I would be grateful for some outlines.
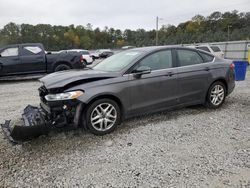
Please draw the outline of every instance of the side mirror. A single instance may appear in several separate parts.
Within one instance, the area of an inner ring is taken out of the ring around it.
[[[0,56],[1,57],[2,57],[1,53]]]
[[[139,67],[132,72],[136,78],[138,78],[142,76],[144,74],[150,74],[151,72],[151,68],[147,66],[141,66]]]

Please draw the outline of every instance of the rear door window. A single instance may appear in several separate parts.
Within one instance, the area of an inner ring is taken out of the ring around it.
[[[203,63],[203,60],[200,55],[196,52],[191,50],[185,50],[179,49],[181,50],[177,50],[177,54],[179,62],[179,66],[186,66],[199,64]]]
[[[202,57],[205,63],[206,62],[212,62],[214,58],[214,56],[208,54],[203,52],[199,52]]]
[[[202,46],[198,46],[200,47],[196,47],[196,49],[203,50],[204,51],[211,52],[208,47]]]
[[[18,56],[18,47],[12,47],[4,49],[1,53],[1,57],[5,57]]]
[[[29,55],[40,55],[44,52],[43,51],[39,46],[23,46],[22,49],[22,55],[26,56]]]

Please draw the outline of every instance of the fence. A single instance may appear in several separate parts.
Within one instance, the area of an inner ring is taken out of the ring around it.
[[[250,61],[250,41],[248,40],[245,40],[241,41],[233,41],[223,42],[219,42],[205,43],[211,45],[215,45],[219,46],[224,53],[224,55],[226,59],[239,60],[246,60]]]

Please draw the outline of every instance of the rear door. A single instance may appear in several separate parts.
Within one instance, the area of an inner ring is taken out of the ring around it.
[[[178,92],[177,81],[177,69],[174,64],[172,56],[172,50],[163,50],[161,51],[155,52],[141,60],[134,68],[135,69],[142,66],[146,66],[151,68],[151,73],[142,75],[139,79],[132,74],[134,73],[130,74],[129,89],[130,87],[130,107],[129,112],[132,114],[137,114],[155,111],[164,109],[173,106],[177,104],[177,96]]]
[[[19,53],[19,49],[18,45],[12,45],[14,46],[9,46],[5,48],[3,48],[0,52],[0,76],[6,75],[17,74],[21,72],[20,67],[21,59],[20,61]]]
[[[23,72],[32,73],[46,72],[46,62],[45,53],[41,46],[37,45],[22,45],[21,48],[21,54],[20,56],[22,67]]]
[[[210,80],[211,80],[212,75],[210,71],[210,63],[205,62],[203,58],[198,51],[189,49],[176,49],[176,54],[178,65],[178,85],[180,88],[180,92],[178,95],[180,104],[192,104],[199,103],[204,100],[207,92],[209,81]]]

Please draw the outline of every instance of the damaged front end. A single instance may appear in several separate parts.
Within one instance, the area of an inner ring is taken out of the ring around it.
[[[74,129],[79,126],[79,121],[83,106],[83,104],[78,102],[76,99],[71,100],[47,101],[45,98],[46,95],[49,95],[49,91],[43,86],[39,88],[39,93],[41,101],[40,102],[40,107],[36,107],[29,105],[25,108],[22,117],[22,121],[21,125],[12,125],[10,120],[5,121],[5,123],[1,125],[5,138],[9,139],[10,141],[15,143],[27,141],[40,136],[48,134],[52,130],[65,128],[70,129]]]

